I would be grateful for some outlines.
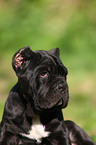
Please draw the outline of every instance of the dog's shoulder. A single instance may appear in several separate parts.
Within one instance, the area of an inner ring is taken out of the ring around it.
[[[24,105],[22,97],[22,94],[19,87],[18,82],[11,90],[5,104],[5,109],[4,110],[7,114],[13,116],[11,115],[16,115],[14,116],[19,115],[23,112],[24,108]]]

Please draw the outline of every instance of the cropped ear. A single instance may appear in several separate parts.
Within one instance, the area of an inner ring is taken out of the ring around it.
[[[60,49],[58,48],[53,48],[55,49],[51,49],[49,52],[53,54],[56,54],[59,58],[60,53]]]
[[[18,75],[18,73],[21,69],[22,71],[22,65],[32,57],[35,53],[31,50],[29,46],[24,48],[23,48],[16,52],[13,57],[12,62],[13,69],[14,69],[17,75]]]

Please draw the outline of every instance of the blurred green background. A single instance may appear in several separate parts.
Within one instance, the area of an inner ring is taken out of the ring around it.
[[[74,121],[79,125],[90,135],[94,142],[96,142],[96,1],[94,0],[60,0],[13,0],[15,1],[9,0],[0,0],[0,119],[1,121],[5,101],[12,86],[16,83],[17,79],[15,74],[11,66],[11,60],[14,53],[19,49],[25,46],[30,46],[33,50],[42,49],[49,50],[53,48],[59,47],[61,51],[60,56],[61,54],[61,59],[67,68],[69,72],[68,77],[69,90],[70,98],[68,107],[64,111],[64,115],[65,119],[70,119]]]

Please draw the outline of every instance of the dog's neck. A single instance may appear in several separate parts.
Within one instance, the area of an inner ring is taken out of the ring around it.
[[[56,111],[48,112],[44,112],[38,115],[34,115],[32,119],[32,124],[27,134],[22,133],[20,134],[24,137],[26,137],[30,139],[37,140],[38,143],[41,143],[42,138],[48,137],[51,133],[50,126],[49,128],[51,121],[55,120],[54,119],[58,120],[58,122],[62,121],[63,120],[63,116],[61,110],[54,110]]]
[[[63,119],[63,115],[61,110],[53,110],[55,111],[45,112],[41,113],[40,116],[41,122],[45,125],[51,122],[51,120],[56,119],[58,119],[58,121],[62,121]]]

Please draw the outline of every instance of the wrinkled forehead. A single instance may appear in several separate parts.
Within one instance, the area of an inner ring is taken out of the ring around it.
[[[56,70],[57,69],[62,69],[62,71],[64,71],[67,76],[67,69],[66,68],[61,61],[58,56],[57,56],[53,54],[48,51],[44,51],[40,50],[35,52],[40,55],[37,55],[40,57],[36,60],[35,64],[36,63],[38,69],[41,68],[43,69],[48,67],[48,69],[52,69]]]
[[[37,50],[39,51],[34,52],[38,54],[37,57],[38,55],[38,59],[36,59],[36,64],[39,65],[49,66],[47,65],[52,66],[55,67],[53,66],[57,67],[58,65],[58,68],[62,63],[62,66],[63,66],[62,62],[60,61],[59,57],[53,54],[48,51],[47,51]]]
[[[38,50],[39,51],[35,51],[36,56],[35,54],[36,57],[33,59],[34,58],[30,59],[29,69],[31,70],[38,71],[42,69],[44,70],[45,69],[50,67],[54,67],[53,68],[57,66],[57,62],[55,61],[53,56],[50,55],[52,54],[48,54],[48,53],[44,51]]]
[[[57,64],[56,57],[55,59],[56,56],[55,55],[48,52],[49,51],[45,51],[39,50],[41,51],[37,51],[35,52],[40,54],[40,58],[39,62],[42,64],[50,64],[51,63],[55,65]],[[59,58],[58,57],[58,59],[59,59]]]

